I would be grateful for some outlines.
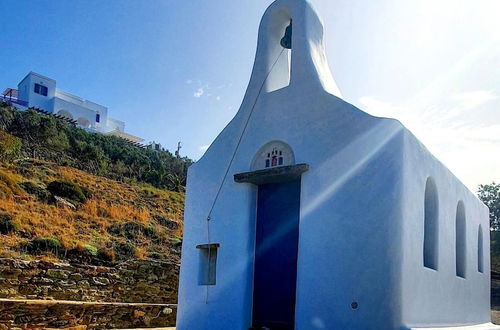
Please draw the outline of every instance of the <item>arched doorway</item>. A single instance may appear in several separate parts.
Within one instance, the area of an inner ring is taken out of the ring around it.
[[[90,128],[91,126],[90,122],[87,118],[81,117],[77,119],[77,125],[83,128]]]
[[[287,329],[294,329],[296,292],[298,245],[301,180],[299,176],[271,180],[258,185],[255,248],[252,323],[254,328]],[[252,160],[252,170],[261,173],[274,173],[294,166],[295,161],[293,151],[289,145],[280,141],[271,141],[259,149]]]

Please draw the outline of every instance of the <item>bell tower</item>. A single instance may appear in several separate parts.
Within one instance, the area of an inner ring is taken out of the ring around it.
[[[272,92],[293,85],[318,87],[338,97],[342,96],[332,76],[325,52],[323,36],[324,29],[323,24],[311,5],[306,0],[276,0],[266,11],[261,21],[259,32],[257,52],[253,71],[248,90],[256,89],[265,80],[264,92]]]

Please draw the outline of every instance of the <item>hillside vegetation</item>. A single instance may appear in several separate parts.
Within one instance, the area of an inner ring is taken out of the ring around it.
[[[33,110],[18,111],[5,104],[0,104],[0,257],[64,260],[97,264],[110,264],[132,258],[150,258],[179,262],[182,237],[182,221],[184,198],[183,188],[190,159],[174,157],[170,152],[148,150],[134,146],[119,138],[91,133],[48,115],[40,114]]]
[[[127,184],[89,174],[83,171],[38,160],[25,160],[10,164],[0,163],[0,235],[0,257],[56,259],[102,264],[111,263],[132,258],[150,258],[179,262],[184,198],[182,193],[163,190],[144,184]]]
[[[54,162],[59,165],[70,166],[97,175],[120,181],[145,182],[159,188],[180,191],[185,183],[187,168],[192,162],[189,158],[177,158],[166,150],[156,151],[136,147],[117,137],[91,133],[48,115],[41,114],[33,110],[19,111],[11,107],[6,103],[0,103],[0,160],[11,161],[15,159],[29,157]]]

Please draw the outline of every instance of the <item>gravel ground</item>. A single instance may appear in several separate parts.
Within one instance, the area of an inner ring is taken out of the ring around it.
[[[492,322],[495,324],[499,324],[500,326],[500,310],[492,310],[491,313],[492,318]]]

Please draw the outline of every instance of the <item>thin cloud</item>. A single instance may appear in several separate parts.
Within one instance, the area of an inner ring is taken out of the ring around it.
[[[209,146],[210,145],[203,145],[205,146],[200,146],[199,149],[199,151],[204,152],[208,150]]]
[[[220,101],[222,99],[218,92],[219,91],[231,85],[224,84],[215,86],[213,86],[213,84],[208,83],[204,83],[200,80],[196,80],[188,79],[190,80],[186,80],[186,84],[191,85],[193,84],[198,85],[196,89],[193,93],[193,97],[198,98],[212,98],[216,100],[216,101]]]
[[[467,185],[471,191],[476,191],[478,184],[492,182],[500,177],[498,166],[500,162],[500,155],[497,151],[500,147],[500,124],[484,122],[479,124],[472,124],[464,115],[470,110],[494,99],[494,95],[487,93],[474,93],[465,93],[458,98],[465,101],[454,107],[445,104],[425,109],[418,109],[408,106],[401,106],[369,96],[361,97],[359,101],[363,110],[375,116],[395,118],[400,121],[425,144],[427,148]],[[457,99],[455,94],[451,99]]]
[[[201,87],[197,89],[193,94],[193,95],[195,98],[199,98],[203,96],[205,94],[205,90],[204,87]]]
[[[460,105],[466,109],[471,109],[476,108],[490,101],[494,100],[499,97],[491,91],[478,90],[480,91],[475,91],[467,92],[456,94],[451,98],[456,101],[460,104]]]

